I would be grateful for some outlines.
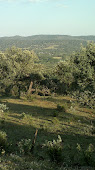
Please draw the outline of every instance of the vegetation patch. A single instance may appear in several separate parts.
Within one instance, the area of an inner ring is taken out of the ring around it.
[[[60,45],[51,41],[46,44],[39,46],[39,42],[35,47],[35,44],[29,48],[23,49],[15,47],[11,47],[4,51],[4,50],[0,52],[0,169],[7,169],[18,170],[27,169],[36,169],[40,170],[45,169],[47,170],[82,169],[83,166],[86,169],[95,169],[95,94],[95,43],[88,43],[86,47],[81,45],[80,51],[72,54],[65,59],[64,57],[66,48],[65,44],[61,48],[60,54],[58,54],[58,49]],[[62,58],[61,62],[56,63],[54,57],[58,56]],[[41,63],[41,57],[45,60]],[[36,48],[37,55],[35,52],[34,52]],[[77,40],[73,42],[76,44]],[[52,55],[52,60],[50,59]]]
[[[2,161],[0,166],[5,167],[12,169],[14,166],[14,169],[19,168],[19,169],[28,168],[32,168],[36,169],[38,166],[38,169],[44,168],[47,169],[47,165],[51,170],[55,169],[55,163],[56,165],[56,169],[63,169],[66,167],[70,167],[67,169],[71,169],[82,166],[89,167],[89,166],[93,168],[95,165],[94,160],[95,148],[94,143],[95,145],[94,135],[95,137],[94,128],[94,118],[88,113],[93,112],[94,115],[94,109],[83,108],[79,107],[76,102],[74,105],[74,110],[69,107],[73,101],[72,99],[65,96],[64,97],[60,96],[51,98],[47,100],[47,97],[42,97],[36,96],[35,101],[27,101],[23,99],[16,99],[2,98],[1,101],[5,104],[7,101],[7,106],[9,110],[7,113],[7,118],[3,124],[2,123],[3,118],[5,118],[5,112],[2,112],[2,117],[0,117],[1,122],[0,127],[2,128],[1,135],[1,157]],[[56,109],[60,102],[62,104],[64,99],[66,104],[67,102],[66,110],[62,109],[60,111]],[[34,151],[32,153],[31,151],[36,129],[38,129],[38,132],[34,147]],[[43,105],[47,102],[47,107]],[[38,100],[41,102],[39,106]],[[37,104],[35,108],[35,103]],[[44,147],[42,146],[44,142]],[[23,159],[21,158],[23,155]],[[38,102],[38,108],[37,106]]]

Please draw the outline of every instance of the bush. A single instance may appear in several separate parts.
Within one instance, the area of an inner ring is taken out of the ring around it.
[[[53,117],[57,117],[58,115],[58,111],[54,111],[53,113]]]
[[[4,104],[0,104],[0,111],[4,112],[4,111],[8,110],[8,107]]]
[[[87,106],[94,109],[95,107],[95,92],[85,91],[81,92],[79,91],[75,91],[74,93],[73,91],[73,95],[78,101],[78,103],[79,101],[81,105],[86,106]]]
[[[78,162],[81,166],[86,166],[84,165],[89,166],[95,166],[95,149],[93,145],[91,144],[90,143],[88,147],[85,151],[80,145],[81,144],[77,144],[77,152],[75,153],[77,153],[76,157]]]
[[[53,140],[54,141],[46,141],[46,144],[43,145],[47,148],[47,153],[49,156],[50,160],[56,162],[56,163],[60,163],[62,160],[62,140],[59,134],[58,137],[57,141]]]
[[[23,112],[21,115],[21,117],[22,119],[26,117],[26,113]]]
[[[32,143],[31,139],[22,139],[18,144],[18,146],[20,154],[25,154],[23,155],[27,154],[30,154],[31,149],[32,145]]]
[[[61,112],[64,111],[65,112],[66,111],[64,105],[62,105],[58,104],[57,107],[57,111]]]
[[[2,150],[5,150],[7,146],[7,136],[6,132],[0,131],[0,152],[1,154]]]
[[[60,123],[59,122],[59,121],[57,117],[54,117],[52,121],[55,125]]]

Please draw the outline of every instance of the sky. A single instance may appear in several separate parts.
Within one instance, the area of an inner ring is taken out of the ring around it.
[[[0,0],[0,37],[7,36],[13,36],[17,35],[22,36],[29,36],[34,35],[45,34],[56,35],[54,34],[63,35],[95,35],[95,0]]]

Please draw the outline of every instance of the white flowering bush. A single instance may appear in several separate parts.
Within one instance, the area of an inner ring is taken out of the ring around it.
[[[58,135],[58,139],[55,141],[56,140],[50,141],[46,141],[46,144],[45,142],[44,147],[48,148],[47,149],[47,152],[49,156],[51,161],[53,161],[57,163],[60,163],[62,160],[62,140],[60,135]]]
[[[9,109],[6,105],[7,104],[0,104],[0,111],[3,112]]]
[[[93,167],[94,166],[95,168],[95,149],[94,145],[90,144],[88,145],[87,149],[83,149],[80,144],[77,144],[76,150],[77,148],[75,158],[76,164],[77,162],[80,166],[84,166],[84,165],[88,166],[92,166]]]
[[[24,154],[25,156],[25,154],[29,154],[32,146],[32,143],[31,139],[22,139],[18,144],[18,146],[20,154]]]

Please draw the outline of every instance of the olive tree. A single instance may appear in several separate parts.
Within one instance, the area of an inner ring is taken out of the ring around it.
[[[12,86],[16,85],[18,88],[18,97],[20,97],[20,91],[22,87],[23,82],[25,82],[27,80],[32,81],[32,77],[31,74],[38,73],[39,64],[38,63],[38,58],[34,52],[33,51],[25,50],[20,49],[22,48],[10,47],[12,48],[8,49],[3,53],[1,51],[0,56],[0,85],[4,87],[4,86],[6,87],[5,89],[7,90],[11,88],[11,86]],[[41,71],[40,69],[39,72]]]
[[[62,61],[58,63],[54,71],[55,74],[57,79],[60,81],[61,85],[61,89],[63,89],[63,93],[68,91],[69,89],[70,91],[71,86],[74,81],[74,78],[73,73],[74,67],[72,63],[69,62],[71,61]]]

